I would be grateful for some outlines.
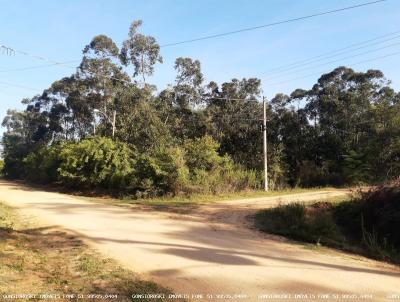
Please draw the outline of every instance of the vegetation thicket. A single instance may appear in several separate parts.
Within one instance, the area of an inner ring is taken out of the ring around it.
[[[390,184],[378,187],[365,192],[359,192],[356,197],[348,201],[336,203],[320,202],[309,205],[298,203],[283,205],[270,209],[262,210],[255,215],[256,226],[263,231],[281,235],[298,240],[335,247],[366,255],[377,259],[400,263],[400,184],[398,180]]]
[[[56,81],[41,94],[22,100],[27,109],[21,111],[9,110],[2,124],[7,130],[3,137],[4,175],[9,178],[20,178],[43,183],[56,182],[76,188],[103,189],[140,196],[154,196],[199,193],[218,193],[261,188],[263,163],[261,123],[262,106],[260,102],[261,82],[258,78],[235,79],[221,84],[212,81],[205,84],[200,62],[189,58],[177,58],[175,62],[176,77],[174,82],[161,91],[149,82],[157,64],[162,63],[160,47],[155,39],[140,32],[141,21],[134,21],[120,50],[110,37],[98,35],[84,48],[82,60],[76,73]],[[392,89],[389,82],[379,70],[358,72],[346,67],[340,67],[322,75],[310,90],[297,89],[289,95],[278,94],[269,102],[267,110],[269,181],[272,188],[365,184],[394,180],[400,174],[400,94]],[[115,115],[115,127],[111,126]]]

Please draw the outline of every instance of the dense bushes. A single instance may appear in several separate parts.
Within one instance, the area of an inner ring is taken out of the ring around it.
[[[30,181],[38,183],[48,183],[52,182],[57,181],[58,177],[58,169],[61,162],[60,153],[63,146],[58,144],[50,147],[41,147],[34,151],[28,154],[23,160],[24,178]]]
[[[189,171],[185,164],[184,151],[178,147],[171,147],[169,148],[163,148],[155,151],[153,155],[143,155],[139,157],[137,164],[135,173],[137,181],[137,188],[136,192],[139,196],[160,195],[168,193],[177,194],[187,191],[189,184]]]
[[[115,142],[108,138],[100,137],[82,140],[81,142],[68,144],[64,145],[59,155],[60,161],[60,165],[58,169],[59,179],[63,184],[84,188],[93,188],[97,187],[117,189],[122,189],[129,188],[134,169],[135,155],[126,144]]]
[[[337,204],[323,203],[318,203],[308,206],[301,204],[291,204],[261,211],[255,217],[256,225],[261,230],[308,242],[325,244],[329,246],[337,247],[360,253],[375,258],[400,263],[400,182],[377,188],[367,192],[360,193],[360,196],[349,201]]]
[[[208,135],[194,140],[187,140],[181,145],[161,146],[146,153],[139,154],[134,148],[127,144],[102,137],[94,137],[75,142],[43,146],[29,153],[22,161],[22,171],[18,176],[33,182],[44,183],[58,182],[63,185],[80,189],[105,189],[117,194],[133,194],[138,197],[148,197],[168,194],[213,193],[229,192],[260,187],[260,181],[255,172],[245,170],[234,164],[229,156],[222,156],[218,154],[219,144]]]
[[[400,263],[400,182],[395,182],[389,185],[379,187],[366,192],[360,193],[360,197],[348,202],[340,204],[335,210],[335,219],[340,228],[353,239],[363,243],[370,252],[375,254],[384,259],[396,257]]]
[[[300,203],[292,203],[294,204],[282,205],[274,208],[261,211],[256,214],[256,224],[259,229],[263,231],[285,236],[298,240],[314,243],[320,243],[342,248],[344,238],[340,233],[334,222],[331,211],[331,205],[326,203],[317,203],[309,207]]]
[[[26,155],[29,154],[29,148],[24,142],[21,136],[12,134],[5,134],[3,137],[3,150],[4,164],[3,173],[7,178],[12,179],[20,178],[24,176],[24,165],[23,160]]]
[[[135,170],[135,179],[137,180],[136,193],[140,195],[159,195],[169,193],[176,195],[184,193],[207,193],[216,194],[224,192],[232,192],[247,189],[254,189],[260,187],[261,182],[254,171],[247,171],[234,164],[229,156],[222,156],[218,154],[219,144],[209,136],[204,137],[192,140],[187,140],[182,146],[166,147],[160,148],[149,155],[139,156]]]

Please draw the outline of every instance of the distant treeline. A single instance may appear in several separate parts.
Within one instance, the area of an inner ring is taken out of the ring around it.
[[[263,158],[261,125],[262,105],[260,100],[261,81],[256,78],[233,79],[220,85],[215,82],[204,83],[200,62],[189,58],[177,58],[175,63],[176,75],[175,81],[161,92],[146,81],[153,74],[155,65],[162,62],[159,46],[154,38],[139,33],[141,21],[134,21],[130,27],[128,36],[120,50],[110,37],[98,35],[84,48],[82,61],[76,73],[55,82],[41,94],[21,101],[27,106],[23,111],[9,110],[2,124],[7,130],[3,137],[4,176],[11,178],[21,178],[39,182],[56,182],[80,188],[103,188],[146,196],[199,192],[214,193],[259,188],[262,183]],[[400,173],[400,94],[394,91],[380,70],[357,72],[345,67],[339,67],[323,75],[310,90],[297,89],[289,95],[277,94],[268,104],[267,114],[269,181],[271,188],[303,186],[345,185],[360,183],[374,183],[397,178]],[[115,115],[115,135],[112,134]]]

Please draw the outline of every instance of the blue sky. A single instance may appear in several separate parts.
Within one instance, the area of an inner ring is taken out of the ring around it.
[[[368,0],[233,0],[206,0],[200,1],[174,0],[150,0],[146,1],[132,0],[107,1],[103,0],[35,0],[0,0],[0,43],[58,61],[80,60],[83,47],[97,34],[107,34],[119,45],[126,38],[129,25],[134,19],[142,19],[144,23],[142,30],[145,34],[153,35],[161,45],[169,43],[268,23],[366,2]],[[165,64],[156,66],[155,75],[150,81],[161,89],[174,80],[173,62],[178,56],[189,57],[200,60],[206,81],[214,80],[220,83],[236,77],[260,77],[263,81],[264,95],[270,98],[278,92],[289,93],[296,88],[309,88],[318,79],[319,72],[327,72],[341,64],[362,71],[372,68],[381,69],[393,83],[393,88],[400,90],[399,55],[361,64],[354,63],[400,51],[400,44],[375,52],[318,67],[279,76],[269,80],[263,78],[263,74],[276,67],[312,57],[356,43],[400,30],[400,1],[388,0],[382,3],[306,20],[214,39],[161,49]],[[21,71],[6,71],[12,69],[47,64],[43,61],[17,54],[8,56],[0,52],[0,120],[8,108],[22,109],[21,99],[39,93],[57,79],[71,74],[73,70],[59,66]],[[342,56],[343,57],[400,42],[400,38],[380,45]],[[25,86],[34,89],[30,90],[5,84],[1,82]]]

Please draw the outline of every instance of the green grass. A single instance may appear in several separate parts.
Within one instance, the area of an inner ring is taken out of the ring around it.
[[[117,294],[118,298],[108,300],[121,301],[132,301],[131,294],[162,293],[168,296],[169,290],[153,282],[144,280],[134,273],[119,266],[114,260],[105,258],[89,248],[77,237],[57,228],[46,228],[29,225],[20,217],[16,211],[0,202],[0,298],[2,294],[29,293],[37,294],[48,293],[64,294],[69,293],[81,294],[84,298],[60,298],[55,301],[94,301],[88,295],[92,293],[101,294]],[[154,301],[150,299],[136,299],[133,301]]]

